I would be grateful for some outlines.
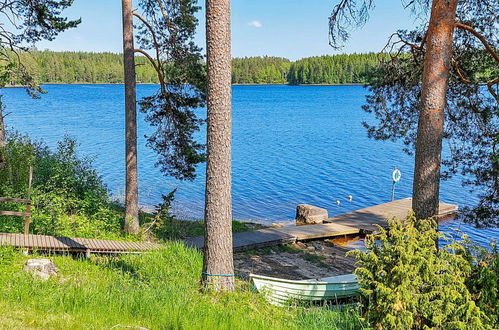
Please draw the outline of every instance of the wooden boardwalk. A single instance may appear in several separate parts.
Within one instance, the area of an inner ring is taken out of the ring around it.
[[[406,217],[411,208],[411,199],[408,198],[369,207],[347,213],[328,219],[327,223],[314,225],[298,226],[291,225],[280,228],[269,228],[253,231],[233,234],[233,246],[235,251],[240,251],[263,247],[295,242],[295,241],[335,237],[347,235],[374,232],[376,229],[375,225],[386,226],[386,219],[394,217],[401,219]],[[41,235],[0,233],[0,245],[8,245],[27,250],[59,252],[70,252],[106,254],[131,253],[142,252],[158,248],[159,244],[148,243],[62,237],[57,237]],[[457,209],[456,205],[440,203],[439,217],[455,213]],[[202,248],[204,244],[204,238],[201,236],[185,239],[186,245],[198,248]]]
[[[31,235],[7,233],[0,233],[0,245],[8,245],[31,251],[69,252],[84,253],[88,256],[90,253],[101,254],[136,253],[158,248],[159,244],[149,243],[105,240],[78,238],[60,237],[41,235]]]
[[[237,233],[233,235],[233,243],[234,251],[241,251],[304,240],[335,237],[354,234],[369,233],[375,232],[378,224],[384,228],[387,224],[386,219],[395,217],[399,219],[404,219],[408,214],[411,209],[412,198],[406,198],[357,210],[328,219],[326,224],[309,225],[299,226],[291,225],[280,228],[270,228],[247,232]],[[439,217],[443,217],[455,213],[458,208],[455,204],[440,203],[439,212]],[[202,236],[185,239],[185,244],[201,249],[204,244],[204,240]]]

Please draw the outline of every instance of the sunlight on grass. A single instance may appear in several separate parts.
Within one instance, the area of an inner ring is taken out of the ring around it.
[[[36,279],[22,270],[25,257],[18,252],[3,248],[0,254],[0,312],[2,316],[0,328],[109,328],[116,325],[145,327],[152,329],[164,328],[215,329],[256,329],[299,328],[313,329],[330,328],[355,329],[362,327],[357,313],[350,311],[338,311],[315,307],[307,309],[285,309],[272,306],[252,291],[249,283],[240,281],[237,292],[232,294],[199,293],[199,280],[202,264],[202,258],[199,252],[185,247],[179,243],[168,243],[162,250],[147,254],[116,257],[95,257],[77,260],[69,256],[56,256],[52,257],[60,271],[58,277],[45,282]]]

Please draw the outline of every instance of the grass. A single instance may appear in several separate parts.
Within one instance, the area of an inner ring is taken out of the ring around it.
[[[0,247],[0,328],[69,329],[110,328],[117,325],[155,329],[274,329],[290,328],[323,329],[357,329],[363,327],[358,314],[351,310],[338,311],[320,307],[300,308],[280,308],[270,305],[260,296],[252,291],[247,282],[238,281],[238,290],[232,294],[199,293],[199,283],[202,261],[200,253],[179,243],[167,243],[162,250],[146,254],[115,257],[94,257],[80,260],[67,256],[51,256],[59,269],[59,276],[44,282],[24,272],[22,268],[26,257],[11,249]]]
[[[171,218],[161,229],[156,231],[155,234],[159,239],[168,240],[175,240],[182,239],[188,237],[200,236],[204,235],[205,228],[204,225],[204,221],[200,220],[182,220],[174,218]],[[232,223],[232,229],[233,233],[249,231],[264,228],[264,226],[259,224],[247,222],[243,222],[234,220]]]
[[[327,264],[324,263],[325,258],[326,259],[324,256],[314,255],[316,254],[305,253],[303,257],[306,260],[312,263],[314,263],[322,267],[327,267]]]

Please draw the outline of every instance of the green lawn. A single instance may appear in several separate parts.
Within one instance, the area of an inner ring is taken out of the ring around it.
[[[99,328],[110,328],[117,325],[161,329],[279,329],[283,328],[322,329],[354,329],[363,328],[357,313],[350,310],[338,311],[321,307],[303,308],[280,308],[270,305],[257,294],[253,293],[248,282],[238,282],[237,292],[232,294],[200,293],[199,286],[202,258],[199,252],[185,247],[179,243],[167,243],[163,250],[141,255],[127,255],[115,258],[99,257],[78,260],[68,256],[56,256],[52,257],[59,269],[59,277],[45,282],[34,278],[22,270],[26,257],[12,249],[0,248],[0,328],[80,329]]]

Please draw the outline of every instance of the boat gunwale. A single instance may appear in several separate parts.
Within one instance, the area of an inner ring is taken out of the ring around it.
[[[249,278],[251,279],[255,279],[268,280],[272,282],[287,283],[291,284],[306,285],[314,285],[318,284],[321,285],[336,284],[340,285],[345,284],[357,284],[358,286],[358,280],[352,281],[337,282],[333,282],[321,281],[324,279],[319,279],[318,278],[316,282],[305,282],[308,280],[291,280],[272,277],[268,276],[253,274],[249,274]],[[346,274],[342,275],[337,276],[351,275],[355,276],[355,274]],[[327,277],[330,278],[332,277]]]

